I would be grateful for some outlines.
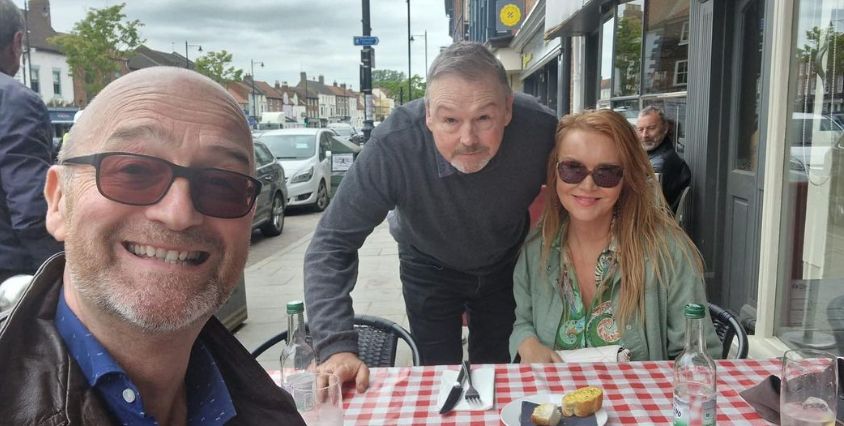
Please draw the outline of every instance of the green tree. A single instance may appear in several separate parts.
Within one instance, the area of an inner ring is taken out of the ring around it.
[[[413,75],[410,81],[411,83],[412,92],[409,100],[407,95],[408,87],[408,80],[406,76],[403,72],[392,70],[374,70],[372,73],[372,83],[374,87],[386,89],[389,93],[391,98],[397,102],[401,100],[406,101],[423,97],[426,89],[426,84],[419,75]],[[402,93],[404,94],[403,99],[400,99]]]
[[[242,81],[243,70],[230,65],[232,61],[232,53],[223,50],[218,52],[212,51],[196,59],[195,63],[197,71],[207,76],[225,87],[227,83],[234,81]]]
[[[93,98],[103,87],[120,75],[122,63],[126,62],[138,46],[145,41],[140,38],[139,29],[143,25],[139,20],[127,21],[123,10],[125,3],[101,9],[89,9],[85,18],[75,24],[70,34],[51,37],[49,41],[59,46],[66,55],[68,64],[72,72],[83,79],[85,88],[89,98]]]
[[[640,66],[641,58],[642,34],[642,17],[638,14],[629,14],[619,18],[615,43],[615,85],[614,96],[635,95],[639,93]]]

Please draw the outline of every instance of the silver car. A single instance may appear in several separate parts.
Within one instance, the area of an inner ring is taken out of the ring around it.
[[[253,222],[253,229],[258,229],[267,237],[280,235],[283,229],[285,212],[288,196],[288,191],[285,181],[285,175],[283,167],[277,162],[267,146],[258,141],[254,141],[256,176],[262,184],[261,192],[256,200],[256,210]]]

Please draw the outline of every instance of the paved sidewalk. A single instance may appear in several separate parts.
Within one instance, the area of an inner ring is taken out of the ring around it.
[[[286,302],[293,300],[303,300],[303,261],[305,252],[312,237],[311,233],[281,251],[247,268],[245,272],[248,315],[248,319],[235,335],[247,349],[252,350],[272,336],[286,329]],[[387,318],[409,328],[400,283],[397,244],[389,234],[386,221],[374,229],[359,252],[360,263],[357,284],[352,293],[355,312]],[[279,369],[280,343],[261,355],[258,360],[266,369]],[[400,341],[396,365],[411,365],[411,357],[406,347]]]

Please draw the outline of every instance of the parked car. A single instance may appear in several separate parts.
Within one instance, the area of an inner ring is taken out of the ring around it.
[[[275,159],[269,148],[260,141],[255,141],[254,145],[255,155],[256,177],[262,184],[261,192],[256,200],[256,209],[253,221],[253,229],[258,229],[266,236],[270,237],[280,235],[283,231],[285,210],[287,204],[288,194],[283,167]]]
[[[792,120],[790,128],[790,169],[802,176],[800,180],[817,177],[823,180],[829,179],[830,171],[830,160],[831,148],[844,149],[844,128],[837,118],[827,115],[794,112],[792,116]]]
[[[360,145],[364,142],[364,138],[363,134],[359,132],[351,125],[347,123],[331,123],[326,126],[330,129],[334,130],[336,134],[340,136],[340,138],[355,144]]]
[[[288,206],[310,206],[319,211],[325,210],[329,202],[331,191],[331,149],[334,131],[326,128],[295,128],[264,131],[257,139],[266,145],[284,168],[287,174]]]
[[[340,184],[343,178],[353,162],[361,151],[362,146],[337,137],[332,137],[331,154],[331,186],[333,190],[331,195],[333,196]]]

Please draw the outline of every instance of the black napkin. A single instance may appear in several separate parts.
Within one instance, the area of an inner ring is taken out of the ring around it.
[[[774,375],[770,375],[760,383],[739,393],[756,411],[761,417],[770,422],[776,424],[780,424],[779,406],[780,402],[780,378]]]
[[[744,390],[740,394],[757,412],[762,417],[768,421],[778,425],[780,424],[779,408],[780,398],[780,390],[781,382],[780,378],[774,375],[770,375],[760,383],[750,388]],[[844,422],[844,358],[837,357],[839,381],[839,395],[837,411],[837,418],[838,422]]]
[[[570,417],[563,416],[557,426],[597,426],[597,420],[595,414],[585,417],[578,417],[574,416]],[[520,423],[523,426],[531,426],[534,424],[531,420],[531,416],[535,407],[541,404],[531,402],[523,401],[521,406]]]

